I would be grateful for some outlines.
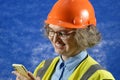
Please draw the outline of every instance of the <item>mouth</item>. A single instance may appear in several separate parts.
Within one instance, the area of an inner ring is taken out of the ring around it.
[[[64,49],[65,48],[65,44],[63,43],[57,43],[59,42],[55,43],[55,47],[58,49]]]

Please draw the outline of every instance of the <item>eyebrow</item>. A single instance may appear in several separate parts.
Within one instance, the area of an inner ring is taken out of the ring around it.
[[[66,31],[77,30],[75,29],[69,29],[67,28],[62,30],[56,31],[55,31],[51,28],[49,27],[45,27],[55,32]]]

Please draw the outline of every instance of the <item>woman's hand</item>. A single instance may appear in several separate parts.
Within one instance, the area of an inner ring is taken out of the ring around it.
[[[31,72],[28,72],[28,76],[30,77],[25,77],[20,74],[16,71],[12,71],[13,74],[16,75],[16,80],[40,80],[40,77],[36,77],[36,79]]]

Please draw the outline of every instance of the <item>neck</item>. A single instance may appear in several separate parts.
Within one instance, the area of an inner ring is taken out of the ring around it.
[[[64,61],[68,60],[70,57],[73,57],[80,53],[82,51],[77,51],[75,55],[75,52],[74,54],[69,56],[67,55],[61,55],[61,57],[63,60]]]

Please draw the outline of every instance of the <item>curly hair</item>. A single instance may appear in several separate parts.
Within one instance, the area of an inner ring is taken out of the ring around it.
[[[84,50],[88,48],[92,47],[99,43],[101,39],[101,35],[99,31],[97,30],[96,26],[92,25],[88,25],[87,28],[82,28],[76,29],[76,33],[75,31],[74,37],[76,40],[78,45],[75,45],[79,48],[77,49]],[[44,25],[46,30],[45,29],[45,34],[48,38],[47,28],[48,29],[49,24],[46,24]]]
[[[76,31],[75,38],[78,44],[78,48],[81,50],[85,50],[86,49],[94,46],[99,43],[101,39],[101,35],[99,31],[97,30],[96,26],[92,25],[88,25],[90,26],[87,26],[87,28],[77,29]]]

